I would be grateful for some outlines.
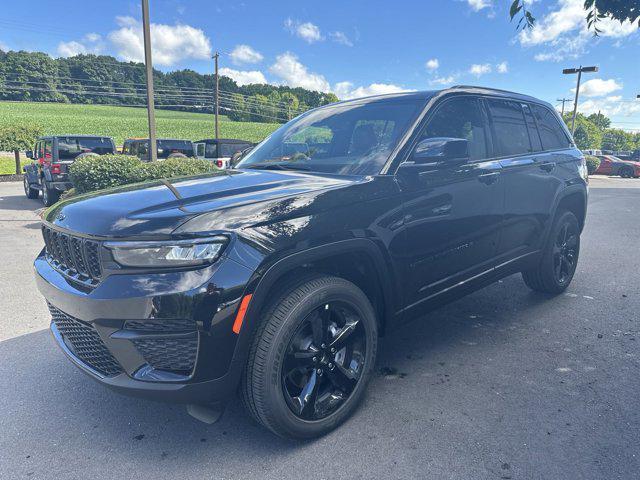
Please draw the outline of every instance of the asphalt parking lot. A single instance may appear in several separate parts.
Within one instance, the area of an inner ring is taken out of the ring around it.
[[[302,443],[281,440],[250,422],[238,405],[232,404],[219,424],[205,425],[187,415],[184,408],[122,397],[93,382],[69,363],[50,337],[45,302],[36,292],[31,262],[42,246],[36,210],[42,203],[25,198],[20,183],[0,183],[0,410],[0,478],[60,479],[121,478],[151,479],[198,478],[287,478],[580,479],[631,479],[640,476],[640,326],[640,181],[598,177],[592,181],[588,216],[577,274],[567,293],[553,298],[530,292],[518,276],[513,276],[439,310],[386,337],[381,343],[377,374],[361,408],[347,424],[320,440]]]

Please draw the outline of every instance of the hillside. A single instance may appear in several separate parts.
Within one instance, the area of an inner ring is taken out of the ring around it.
[[[105,135],[113,137],[117,145],[121,145],[125,138],[148,136],[146,108],[52,103],[18,102],[0,102],[0,125],[20,123],[26,119],[41,124],[46,134],[86,134]],[[195,140],[214,137],[214,116],[209,114],[162,110],[156,110],[157,136]],[[220,136],[227,138],[239,138],[255,142],[260,141],[279,126],[279,124],[266,123],[236,122],[221,116],[220,127]]]

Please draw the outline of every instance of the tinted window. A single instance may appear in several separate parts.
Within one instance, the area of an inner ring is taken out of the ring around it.
[[[530,109],[529,105],[524,104],[522,106],[527,126],[532,147],[532,151],[536,152],[542,150],[542,145],[537,126],[533,116]]]
[[[484,159],[488,157],[486,126],[478,100],[471,97],[461,97],[449,100],[439,107],[435,114],[430,120],[427,126],[420,136],[420,141],[431,138],[440,138],[444,137],[464,139],[468,141],[469,153],[471,160]]]
[[[531,145],[521,106],[519,103],[511,101],[490,99],[488,102],[492,120],[495,138],[494,143],[497,156],[509,156],[522,154],[531,152]]]
[[[59,159],[64,160],[73,159],[83,153],[96,153],[101,155],[104,154],[113,153],[113,146],[110,139],[102,138],[67,137],[66,137],[60,137],[58,140],[58,153]]]
[[[205,158],[216,158],[218,157],[217,152],[217,144],[213,143],[206,143],[205,148]]]
[[[399,98],[365,102],[348,102],[320,108],[309,112],[284,125],[255,148],[238,164],[237,168],[295,168],[303,170],[349,175],[370,175],[379,173],[403,134],[422,108],[427,99],[418,101]],[[377,127],[387,125],[387,129]]]
[[[547,108],[539,105],[532,105],[533,113],[537,121],[538,126],[542,142],[542,145],[545,150],[550,150],[566,148],[570,146],[570,143],[562,128],[556,115]]]
[[[237,152],[249,147],[251,144],[231,143],[221,143],[219,147],[220,149],[221,157],[230,157]]]
[[[173,153],[181,153],[185,155],[190,157],[194,155],[193,146],[192,142],[188,141],[174,140],[157,140],[157,154],[158,158],[166,158]]]
[[[52,142],[50,141],[45,141],[44,144],[44,157],[47,161],[52,159]]]

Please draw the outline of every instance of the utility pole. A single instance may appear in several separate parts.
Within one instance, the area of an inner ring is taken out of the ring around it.
[[[576,90],[572,120],[571,131],[573,136],[575,130],[575,122],[577,114],[577,107],[578,103],[579,93],[581,78],[582,73],[597,72],[599,68],[596,66],[584,67],[580,66],[578,69],[574,68],[564,69],[562,73],[565,74],[578,74]]]
[[[571,101],[569,100],[571,99],[561,98],[563,99],[558,99],[555,101],[562,102],[561,114],[562,118],[564,116],[565,108],[565,102]]]
[[[155,121],[154,102],[153,68],[152,61],[149,13],[149,5],[148,0],[142,0],[142,8],[143,30],[146,76],[147,109],[148,113],[149,141],[149,157],[150,161],[157,161],[157,156],[156,127]]]
[[[218,66],[219,52],[216,52],[213,57],[214,61],[215,77],[215,90],[214,94],[215,112],[215,139],[218,140],[219,138],[219,73]]]

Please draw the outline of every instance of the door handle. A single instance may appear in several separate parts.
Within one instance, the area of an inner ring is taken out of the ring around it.
[[[543,162],[545,163],[541,163],[539,166],[540,169],[547,172],[551,172],[556,167],[556,163],[554,162]]]
[[[490,173],[481,174],[478,176],[478,180],[482,183],[488,185],[490,185],[494,183],[498,180],[500,173],[501,172],[492,172]]]

